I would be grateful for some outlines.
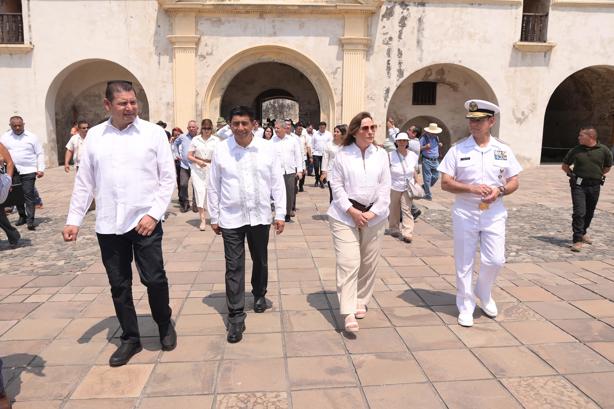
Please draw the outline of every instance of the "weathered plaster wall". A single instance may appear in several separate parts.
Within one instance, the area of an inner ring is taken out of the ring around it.
[[[151,117],[164,119],[172,117],[172,66],[170,46],[166,38],[170,25],[166,13],[158,10],[158,2],[141,0],[121,1],[91,0],[85,1],[58,0],[54,1],[31,0],[24,13],[28,13],[29,27],[28,34],[35,49],[31,53],[11,55],[0,54],[0,87],[3,97],[0,101],[0,121],[6,121],[10,115],[17,114],[24,116],[27,128],[39,136],[44,143],[48,164],[57,164],[55,117],[55,98],[63,78],[70,75],[70,69],[63,71],[68,67],[83,60],[97,58],[112,61],[124,67],[139,79],[152,103]],[[56,131],[64,133],[64,129]]]
[[[614,30],[611,23],[614,16],[612,8],[597,9],[553,7],[550,12],[548,40],[557,44],[551,53],[527,53],[514,49],[513,45],[520,37],[522,7],[518,5],[441,4],[398,2],[388,2],[384,4],[379,15],[372,18],[371,29],[374,45],[370,51],[368,107],[383,124],[395,90],[412,73],[433,64],[450,63],[466,67],[479,75],[492,89],[501,109],[499,136],[511,145],[522,163],[533,166],[539,164],[545,111],[552,92],[569,75],[587,66],[614,63]],[[407,118],[396,118],[399,123],[420,113],[407,106]],[[599,27],[598,32],[587,30],[588,26]],[[460,104],[456,115],[462,115],[464,109]],[[467,99],[475,96],[466,94]]]

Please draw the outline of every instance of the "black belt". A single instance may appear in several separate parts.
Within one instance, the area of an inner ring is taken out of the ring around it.
[[[373,204],[374,203],[372,203],[367,206],[364,205],[352,199],[349,199],[353,207],[360,211],[364,213],[365,212],[369,211]]]
[[[424,156],[422,157],[430,160],[437,160],[440,158],[436,157],[428,157]]]

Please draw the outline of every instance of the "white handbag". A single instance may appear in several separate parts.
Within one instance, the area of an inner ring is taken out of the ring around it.
[[[398,151],[396,151],[398,157],[401,163],[405,177],[406,187],[405,187],[411,199],[417,200],[425,197],[425,192],[423,188],[415,182],[414,178],[410,179],[408,178],[403,159]]]

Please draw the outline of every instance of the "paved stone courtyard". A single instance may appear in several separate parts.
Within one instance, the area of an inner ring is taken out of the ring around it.
[[[434,201],[421,203],[425,213],[417,224],[414,243],[407,245],[386,235],[373,304],[356,337],[343,336],[335,291],[334,254],[325,215],[329,191],[311,187],[299,195],[297,221],[270,242],[270,308],[265,314],[248,313],[246,334],[242,343],[230,345],[225,340],[224,262],[221,238],[199,230],[196,213],[180,214],[174,200],[165,223],[165,260],[171,286],[171,299],[179,337],[176,351],[161,352],[143,289],[135,276],[134,290],[145,349],[123,368],[109,368],[106,362],[118,343],[118,328],[93,229],[93,215],[89,215],[77,243],[64,244],[60,237],[73,179],[60,168],[50,169],[38,185],[46,206],[37,213],[41,223],[36,233],[21,229],[24,245],[12,250],[2,236],[0,243],[0,355],[4,360],[8,394],[16,399],[15,409],[98,408],[353,408],[614,408],[614,251],[610,243],[614,237],[614,190],[609,180],[602,194],[591,234],[596,242],[580,254],[570,253],[570,199],[565,177],[556,166],[546,166],[522,173],[520,191],[508,198],[508,263],[497,282],[495,296],[501,313],[495,321],[479,315],[472,329],[457,326],[449,209],[453,197],[436,187]]]

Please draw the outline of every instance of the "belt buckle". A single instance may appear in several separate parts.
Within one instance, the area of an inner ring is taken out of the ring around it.
[[[482,211],[487,210],[489,208],[489,204],[484,202],[480,202],[479,205],[479,209]]]

